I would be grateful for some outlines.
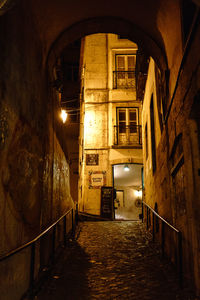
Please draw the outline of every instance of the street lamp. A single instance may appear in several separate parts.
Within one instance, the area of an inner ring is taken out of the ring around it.
[[[66,122],[68,114],[67,114],[66,110],[62,109],[61,110],[61,118],[64,124]]]

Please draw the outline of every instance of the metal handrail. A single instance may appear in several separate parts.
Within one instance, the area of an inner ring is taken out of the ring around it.
[[[0,262],[21,251],[26,248],[32,244],[36,242],[49,231],[58,223],[74,209],[72,208],[64,214],[56,221],[50,226],[35,238],[34,239],[19,247],[13,250],[12,250],[8,253],[4,255],[0,256]]]
[[[30,267],[30,271],[29,290],[31,295],[34,285],[34,280],[35,260],[35,245],[38,240],[39,240],[52,229],[53,229],[52,240],[52,262],[54,259],[55,253],[56,233],[56,226],[61,220],[65,221],[63,223],[63,242],[65,247],[66,245],[66,238],[67,234],[66,225],[66,218],[71,212],[71,222],[72,220],[71,228],[72,234],[74,231],[74,209],[72,208],[66,212],[58,219],[46,229],[40,233],[40,234],[30,241],[19,247],[1,256],[0,257],[0,262],[5,260],[10,257],[29,247],[30,245],[31,249],[31,254],[30,258],[31,258]],[[76,219],[75,217],[75,221],[76,223]]]
[[[143,201],[143,204],[147,207],[160,219],[161,219],[161,221],[165,222],[169,227],[178,233],[181,232],[173,226],[167,221],[163,218],[153,209],[146,203]]]
[[[156,218],[160,219],[162,223],[161,240],[162,255],[164,258],[165,252],[165,224],[177,234],[177,247],[176,251],[178,260],[178,264],[179,282],[181,287],[182,285],[183,280],[182,263],[182,235],[181,231],[176,228],[167,221],[162,217],[152,208],[146,203],[143,200],[142,202],[142,222],[144,219],[144,210],[143,205],[145,205],[147,209],[147,213],[146,211],[147,217],[147,230],[149,227],[149,218],[150,216],[149,211],[153,212],[152,213],[153,219],[152,229],[153,233],[153,242],[155,239],[155,218]]]

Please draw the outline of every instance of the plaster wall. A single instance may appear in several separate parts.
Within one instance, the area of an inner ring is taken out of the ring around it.
[[[85,85],[88,89],[92,88],[99,89],[103,89],[107,88],[107,66],[106,51],[107,47],[106,40],[106,35],[104,34],[98,34],[94,35],[91,35],[85,38],[85,57],[87,57],[87,61],[84,61],[85,73]],[[87,96],[86,94],[86,98],[87,100]]]

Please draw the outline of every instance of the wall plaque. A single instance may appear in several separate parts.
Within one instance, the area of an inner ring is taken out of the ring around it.
[[[99,154],[86,154],[86,165],[91,165],[89,166],[95,165],[99,165]]]
[[[90,171],[89,174],[89,188],[92,189],[92,188],[95,189],[99,189],[103,186],[106,185],[106,172],[104,171],[93,171],[95,172]]]

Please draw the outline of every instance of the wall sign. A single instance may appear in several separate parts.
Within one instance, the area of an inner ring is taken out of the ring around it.
[[[90,166],[95,165],[99,165],[99,154],[86,154],[86,165],[92,165]]]
[[[90,171],[89,174],[89,186],[90,190],[91,188],[95,189],[99,189],[103,186],[106,185],[106,171]]]

